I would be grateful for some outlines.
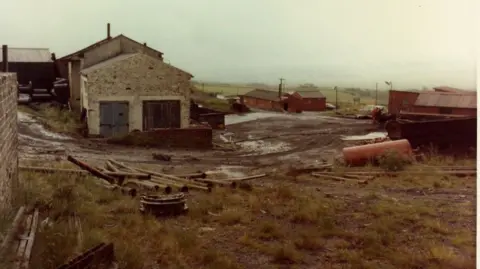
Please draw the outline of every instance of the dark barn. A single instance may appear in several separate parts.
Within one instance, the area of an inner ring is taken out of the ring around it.
[[[52,89],[53,83],[55,76],[54,66],[49,49],[40,48],[12,48],[8,47],[8,68],[9,72],[16,73],[19,84],[28,84],[31,80],[32,84],[32,87],[38,89]],[[3,61],[3,48],[0,54],[0,61]]]

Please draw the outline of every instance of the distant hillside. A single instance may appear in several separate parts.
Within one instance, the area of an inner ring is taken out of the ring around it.
[[[256,88],[262,88],[268,90],[277,91],[278,86],[253,83],[242,85],[231,85],[216,83],[212,84],[204,83],[196,83],[194,87],[200,91],[211,93],[226,95],[235,95],[244,94]],[[353,97],[360,97],[360,102],[366,104],[375,104],[375,90],[371,90],[355,88],[338,88],[338,101],[344,103],[353,103]],[[301,84],[303,85],[292,87],[285,87],[286,92],[300,89],[305,90],[305,89],[312,90],[318,90],[324,94],[328,101],[326,102],[335,103],[336,99],[336,91],[331,87],[320,87],[310,84]],[[388,104],[388,91],[382,91],[378,90],[378,104]],[[261,85],[265,87],[256,87]]]

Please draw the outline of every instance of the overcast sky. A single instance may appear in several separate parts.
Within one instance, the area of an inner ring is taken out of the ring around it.
[[[87,46],[106,37],[106,23],[111,22],[112,35],[124,34],[163,52],[165,59],[174,65],[192,73],[196,80],[210,80],[224,82],[261,82],[276,84],[281,76],[286,78],[288,84],[310,82],[325,86],[344,86],[375,87],[375,82],[381,82],[381,87],[385,87],[384,80],[392,80],[396,87],[417,87],[439,85],[448,85],[466,88],[475,88],[476,45],[475,38],[479,21],[474,15],[478,9],[474,6],[477,0],[224,0],[23,0],[6,0],[1,2],[3,11],[0,17],[0,41],[12,47],[47,47],[59,57]]]

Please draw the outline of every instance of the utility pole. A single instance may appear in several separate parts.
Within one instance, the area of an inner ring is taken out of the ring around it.
[[[280,80],[279,89],[279,98],[283,97],[282,96],[282,92],[284,84],[285,79],[283,78],[278,79]]]
[[[338,89],[336,85],[334,88],[336,97],[336,101],[335,104],[336,102],[335,106],[335,110],[339,109],[338,108]]]
[[[378,82],[376,83],[376,87],[375,92],[376,90],[375,99],[375,105],[378,105]]]

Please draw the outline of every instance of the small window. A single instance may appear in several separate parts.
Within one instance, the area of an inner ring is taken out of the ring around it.
[[[440,114],[452,114],[453,110],[451,109],[453,108],[441,107],[439,109]]]

